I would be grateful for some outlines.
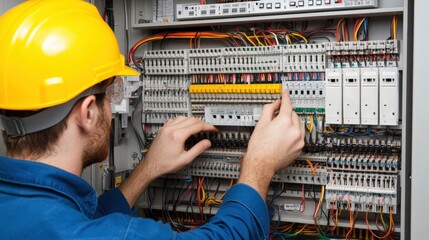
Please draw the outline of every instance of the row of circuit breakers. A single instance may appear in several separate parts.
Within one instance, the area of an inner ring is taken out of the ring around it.
[[[236,3],[232,3],[206,4],[202,5],[196,4],[177,4],[176,11],[176,19],[180,20],[205,19],[210,18],[235,17],[279,14],[305,12],[341,10],[350,9],[375,8],[378,7],[378,0],[264,0],[262,1],[252,1]]]
[[[314,113],[325,114],[326,124],[369,125],[379,125],[394,126],[399,124],[400,106],[400,42],[395,40],[379,40],[377,41],[286,45],[278,46],[213,48],[180,50],[162,50],[148,51],[144,53],[146,75],[186,75],[190,77],[196,74],[211,75],[219,75],[254,74],[273,74],[277,76],[270,82],[254,82],[246,81],[238,83],[216,83],[210,82],[198,85],[193,82],[190,88],[191,92],[202,94],[215,92],[240,94],[253,93],[279,93],[288,90],[296,111],[300,113]],[[253,107],[249,106],[240,110],[224,108],[220,106],[205,108],[205,120],[216,125],[232,125],[253,126],[258,119],[261,109],[261,104]],[[234,85],[241,86],[234,90]]]

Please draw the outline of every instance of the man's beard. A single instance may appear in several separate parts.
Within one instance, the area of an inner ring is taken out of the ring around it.
[[[97,122],[97,127],[94,132],[92,132],[87,141],[86,146],[84,150],[82,158],[83,160],[83,169],[95,163],[101,162],[106,159],[109,153],[109,144],[110,126],[110,122],[105,111],[104,106],[100,106],[100,117]]]

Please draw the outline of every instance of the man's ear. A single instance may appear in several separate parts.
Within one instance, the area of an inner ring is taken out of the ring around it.
[[[83,131],[88,132],[97,127],[96,125],[99,111],[96,101],[96,97],[94,95],[90,95],[81,100],[79,104],[75,106],[73,110],[73,114],[75,115],[76,123]]]

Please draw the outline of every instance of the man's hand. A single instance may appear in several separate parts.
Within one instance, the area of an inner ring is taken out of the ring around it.
[[[191,136],[199,132],[216,131],[217,129],[213,126],[195,118],[178,117],[176,119],[167,121],[165,125],[159,130],[155,139],[146,156],[145,164],[152,172],[157,174],[156,178],[167,173],[175,172],[183,168],[211,146],[210,140],[206,139],[202,140],[190,149],[186,151],[184,147],[185,141]]]
[[[206,139],[200,141],[189,150],[185,150],[185,141],[191,136],[200,132],[209,131],[218,131],[215,127],[195,118],[179,117],[175,119],[167,121],[163,127],[158,132],[146,156],[144,161],[139,164],[134,170],[131,175],[120,187],[120,189],[129,203],[130,207],[133,207],[138,198],[153,180],[165,174],[175,172],[183,168],[211,146],[210,140]]]
[[[269,184],[274,174],[278,171],[288,166],[295,158],[299,156],[304,145],[305,129],[297,114],[293,111],[288,92],[286,91],[282,93],[282,98],[273,103],[264,106],[259,120],[249,142],[247,152],[243,160],[239,182],[244,183],[249,185],[259,192],[263,198],[265,198]]]

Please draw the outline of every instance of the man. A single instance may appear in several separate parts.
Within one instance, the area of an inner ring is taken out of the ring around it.
[[[102,20],[94,6],[79,0],[33,0],[22,4],[0,17],[0,116],[8,157],[0,157],[0,238],[5,239],[261,239],[267,239],[269,232],[268,212],[264,202],[269,184],[275,172],[287,166],[299,155],[303,146],[304,130],[298,116],[294,113],[287,93],[282,94],[282,99],[265,106],[249,143],[249,148],[243,160],[241,174],[237,184],[228,191],[218,212],[209,222],[197,229],[184,233],[176,233],[167,225],[148,219],[134,217],[132,209],[137,199],[153,180],[162,175],[179,170],[211,146],[209,140],[202,140],[189,150],[184,151],[184,143],[190,136],[202,131],[214,131],[215,127],[194,118],[181,117],[167,122],[160,130],[143,162],[137,166],[132,175],[117,189],[110,190],[97,198],[94,189],[80,178],[83,169],[93,163],[102,161],[108,154],[108,137],[111,115],[110,102],[121,101],[121,75],[139,75],[136,71],[125,66],[114,35],[110,29]]]

